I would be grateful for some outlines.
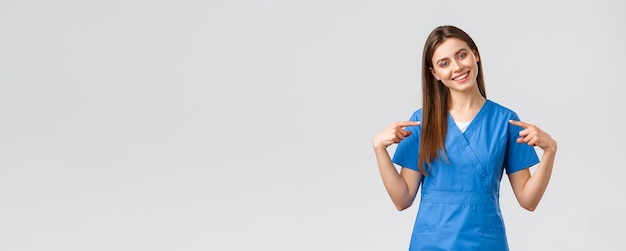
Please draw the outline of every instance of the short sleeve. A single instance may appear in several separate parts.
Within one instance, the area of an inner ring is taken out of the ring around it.
[[[404,167],[417,171],[419,171],[418,164],[418,158],[420,146],[420,141],[421,125],[417,126],[413,126],[404,128],[412,133],[411,135],[399,142],[397,146],[394,154],[392,159],[393,163],[398,165]],[[409,119],[409,121],[420,121],[421,119],[419,115],[422,114],[418,110]]]
[[[519,132],[523,130],[521,127],[513,125],[509,123],[508,126],[508,134],[507,147],[504,161],[505,167],[507,174],[515,173],[516,172],[530,167],[539,163],[539,159],[536,152],[534,148],[526,143],[518,143],[516,138],[519,138]],[[515,114],[513,114],[512,120],[516,120],[519,121],[519,117]]]

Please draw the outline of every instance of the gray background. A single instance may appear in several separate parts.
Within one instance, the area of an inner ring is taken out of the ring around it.
[[[457,1],[110,1],[2,1],[0,12],[0,250],[406,250],[417,207],[398,213],[383,189],[371,147],[371,137],[391,122],[405,119],[420,106],[420,59],[425,38],[436,25],[453,24],[467,31],[478,44],[483,62],[488,97],[518,112],[522,119],[540,126],[558,140],[560,146],[550,186],[536,212],[527,212],[516,203],[507,179],[503,179],[501,202],[512,250],[614,250],[622,246],[626,223],[623,178],[625,174],[623,159],[624,74],[626,51],[624,4],[617,1],[527,1],[520,3]]]

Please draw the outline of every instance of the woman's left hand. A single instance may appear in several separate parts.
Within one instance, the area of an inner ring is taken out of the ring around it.
[[[509,123],[516,126],[522,127],[523,129],[519,134],[520,136],[517,140],[518,143],[527,143],[532,146],[539,146],[544,152],[550,151],[555,152],[557,148],[557,144],[555,140],[547,133],[542,130],[535,125],[519,121],[510,120]]]

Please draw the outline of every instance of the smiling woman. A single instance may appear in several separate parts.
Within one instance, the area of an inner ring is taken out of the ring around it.
[[[454,38],[450,38],[441,43],[433,56],[436,61],[434,65],[430,70],[434,76],[438,81],[442,81],[445,86],[456,91],[461,91],[472,88],[470,79],[475,79],[478,71],[478,66],[479,58],[477,50],[473,50],[462,40]],[[462,69],[463,70],[457,73],[458,69]],[[449,53],[454,52],[449,55],[445,53]]]
[[[381,177],[388,193],[398,210],[403,210],[411,206],[421,185],[421,199],[409,250],[508,250],[508,243],[499,203],[500,182],[505,171],[508,175],[515,195],[520,205],[530,211],[535,209],[547,187],[552,171],[557,145],[555,140],[536,126],[520,121],[515,112],[486,98],[480,55],[475,43],[465,32],[453,26],[439,26],[431,33],[425,44],[422,63],[423,106],[412,114],[409,121],[395,122],[373,138],[373,145]],[[393,159],[388,155],[387,146],[398,144]],[[533,146],[538,146],[545,152],[540,161]],[[532,177],[529,168],[538,165]],[[402,167],[399,173],[396,169],[394,163]]]

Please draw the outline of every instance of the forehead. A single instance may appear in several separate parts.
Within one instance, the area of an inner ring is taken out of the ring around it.
[[[434,51],[432,60],[435,61],[448,57],[453,57],[455,53],[462,49],[465,49],[470,50],[468,44],[464,42],[464,41],[457,38],[447,38],[435,48],[435,51]]]

